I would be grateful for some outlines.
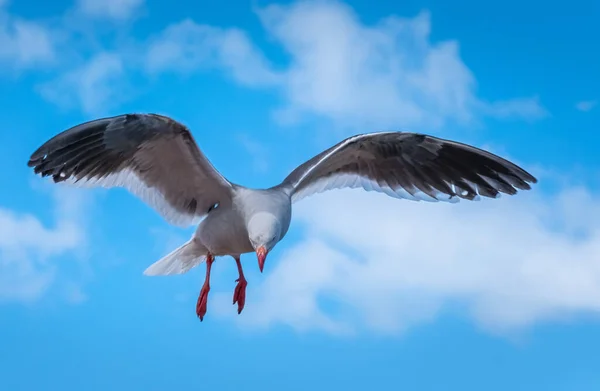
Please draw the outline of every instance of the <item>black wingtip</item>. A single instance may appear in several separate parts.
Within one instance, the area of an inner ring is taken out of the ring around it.
[[[32,167],[42,162],[47,153],[47,149],[46,146],[48,142],[46,142],[32,153],[27,163],[28,167]]]
[[[536,184],[538,183],[538,179],[535,177],[531,175],[528,176],[530,177],[528,181],[529,182],[533,183],[531,184]]]
[[[527,186],[525,188],[520,189],[523,190],[531,190],[531,185],[534,185],[538,183],[538,179],[520,167],[519,168],[520,170],[519,175],[520,173],[520,178],[523,182],[523,184]]]

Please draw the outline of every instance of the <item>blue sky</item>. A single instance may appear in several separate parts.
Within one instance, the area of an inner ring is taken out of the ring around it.
[[[0,390],[211,389],[281,389],[532,390],[598,390],[600,383],[596,360],[600,345],[600,232],[599,157],[600,95],[598,2],[578,0],[565,4],[507,1],[494,6],[473,0],[451,5],[443,1],[370,2],[211,2],[131,0],[18,1],[0,0],[0,156],[4,183],[0,198]],[[273,186],[298,164],[350,134],[387,129],[414,130],[471,143],[510,157],[541,180],[533,191],[496,200],[454,205],[414,203],[356,190],[328,192],[298,203],[288,237],[274,249],[260,275],[253,255],[242,257],[249,282],[246,307],[239,317],[230,302],[237,276],[234,261],[225,257],[215,263],[207,318],[200,324],[193,311],[204,273],[203,266],[181,276],[145,278],[141,271],[188,238],[192,231],[169,227],[154,211],[121,189],[91,191],[53,186],[35,177],[25,165],[30,153],[49,137],[80,122],[97,117],[135,111],[165,113],[189,125],[203,151],[229,180],[251,186]]]

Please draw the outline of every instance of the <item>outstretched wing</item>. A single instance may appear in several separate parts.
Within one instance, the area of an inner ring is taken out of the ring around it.
[[[45,143],[31,155],[28,165],[44,177],[49,176],[55,181],[90,187],[124,187],[154,208],[170,223],[183,226],[198,222],[215,203],[230,204],[232,185],[211,164],[199,149],[190,132],[185,126],[170,118],[153,114],[127,114],[113,117],[98,119],[78,125],[57,135]]]
[[[480,196],[495,198],[501,193],[512,195],[519,190],[530,190],[530,183],[537,183],[536,178],[518,166],[496,155],[471,146],[422,134],[403,132],[381,132],[357,135],[346,139],[309,160],[295,169],[279,186],[287,190],[292,196],[292,201],[295,202],[309,195],[332,189],[348,187],[352,188],[361,187],[369,191],[379,191],[394,197],[416,200],[457,202],[460,198],[472,200]]]

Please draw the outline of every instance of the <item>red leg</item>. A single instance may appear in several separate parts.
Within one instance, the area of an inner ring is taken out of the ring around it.
[[[201,322],[207,311],[207,304],[208,294],[210,290],[210,276],[212,264],[214,262],[214,258],[211,254],[207,254],[206,259],[206,277],[198,298],[196,308],[196,313]]]
[[[234,258],[236,262],[238,270],[239,277],[236,281],[238,283],[235,288],[233,296],[233,304],[238,303],[238,315],[242,312],[245,304],[246,290],[247,282],[244,276],[242,267],[239,256],[235,256]]]

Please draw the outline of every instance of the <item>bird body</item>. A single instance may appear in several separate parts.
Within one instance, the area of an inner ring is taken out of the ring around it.
[[[278,241],[284,237],[289,227],[291,220],[292,205],[290,196],[280,189],[252,189],[239,186],[235,186],[232,191],[232,205],[227,207],[218,207],[212,210],[199,225],[194,235],[194,239],[198,240],[213,256],[239,255],[255,251],[255,246],[267,243],[273,236],[264,238],[257,237],[254,246],[250,240],[252,228],[259,235],[264,231],[269,236],[269,227],[280,227],[282,230],[276,229],[271,235],[277,235]]]
[[[207,263],[206,278],[198,299],[196,312],[201,321],[206,311],[211,267],[215,256],[231,256],[236,260],[239,276],[233,299],[240,313],[244,306],[246,282],[240,261],[240,254],[255,252],[262,272],[266,256],[288,231],[292,216],[292,205],[309,195],[338,188],[361,188],[386,194],[392,197],[411,200],[457,202],[461,199],[475,200],[481,197],[496,198],[502,193],[513,195],[519,190],[528,190],[537,179],[518,166],[498,156],[472,146],[423,134],[407,132],[385,132],[360,134],[347,138],[303,163],[294,170],[279,184],[267,189],[252,189],[230,182],[214,168],[198,147],[189,130],[182,124],[168,117],[154,114],[125,114],[94,120],[78,125],[51,138],[32,154],[28,163],[38,175],[51,177],[54,182],[65,182],[78,186],[124,187],[150,205],[170,223],[181,226],[199,224],[191,239],[146,269],[145,275],[165,275],[185,273],[203,261]]]

